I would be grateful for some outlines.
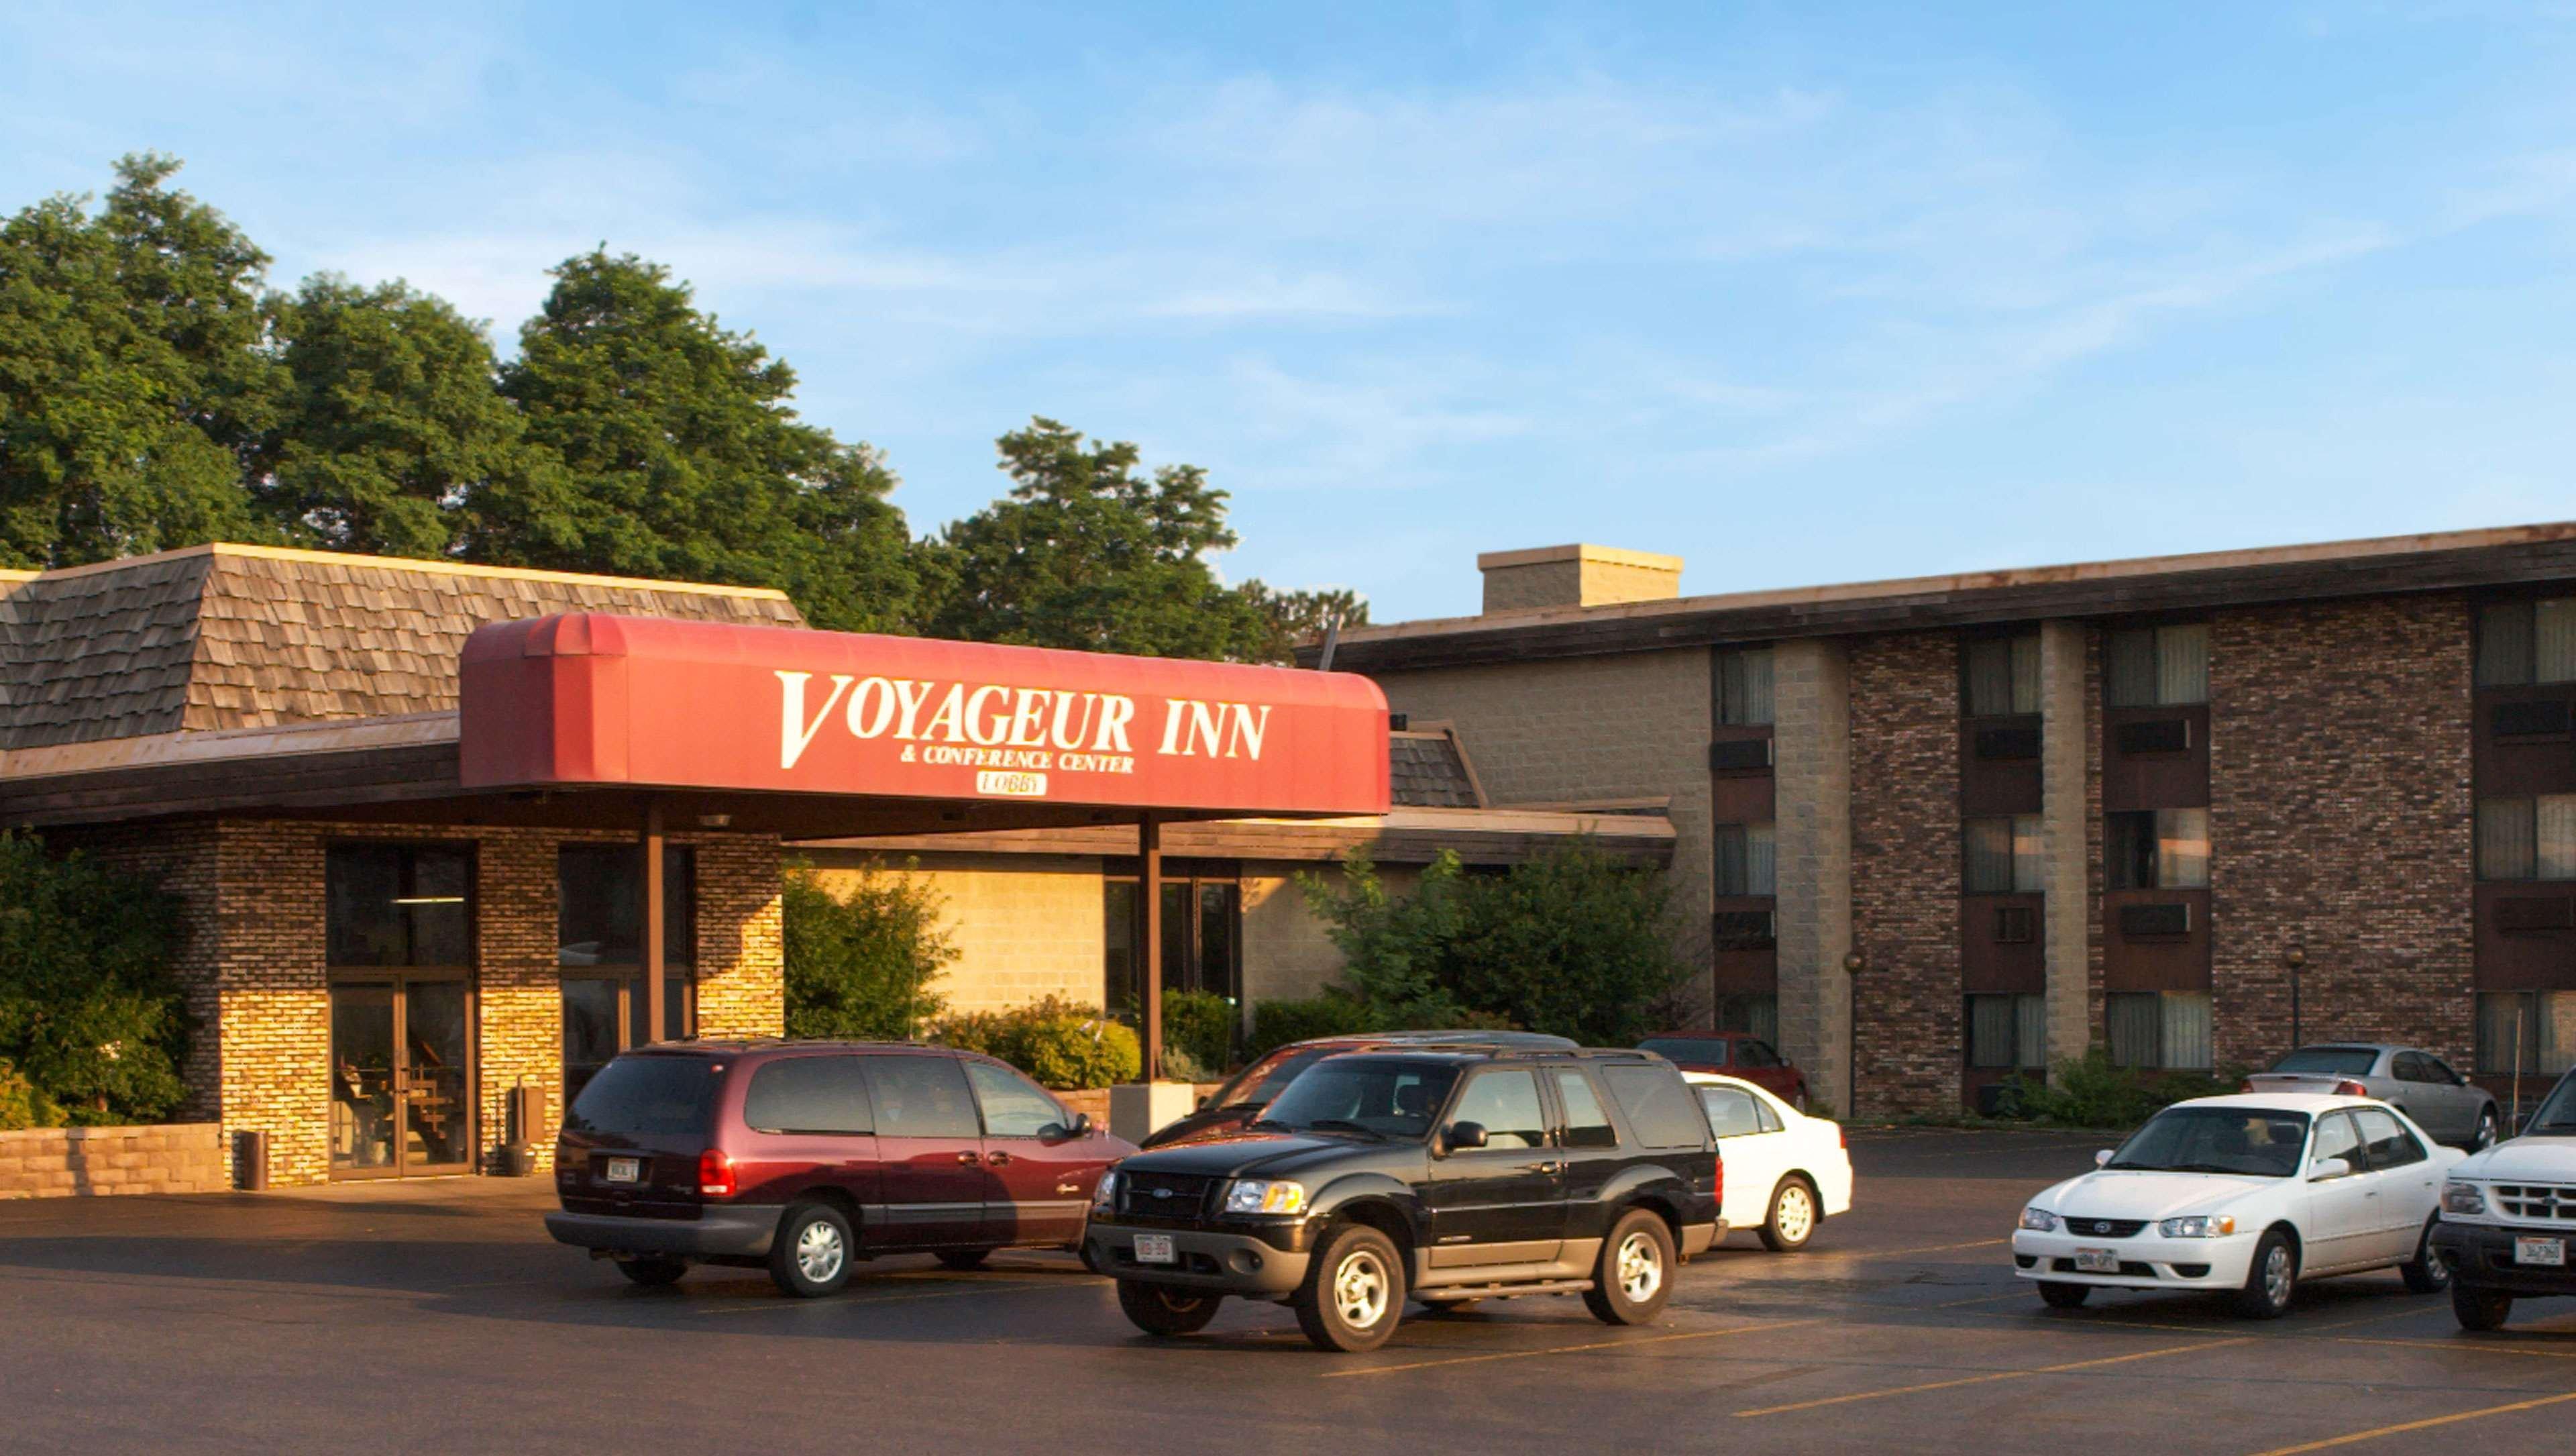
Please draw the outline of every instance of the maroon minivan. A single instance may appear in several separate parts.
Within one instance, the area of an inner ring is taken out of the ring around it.
[[[930,1252],[951,1268],[972,1268],[998,1247],[1079,1247],[1092,1192],[1107,1164],[1133,1151],[1003,1062],[977,1054],[908,1044],[757,1040],[657,1045],[620,1055],[591,1078],[567,1111],[555,1150],[560,1211],[545,1216],[553,1238],[613,1260],[638,1285],[668,1285],[692,1262],[765,1268],[789,1294],[814,1298],[841,1288],[855,1260],[896,1252]]]

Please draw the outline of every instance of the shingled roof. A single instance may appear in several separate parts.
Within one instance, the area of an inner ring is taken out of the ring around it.
[[[456,660],[465,637],[484,623],[562,612],[594,611],[770,625],[804,625],[794,606],[778,591],[219,544],[53,572],[0,574],[0,750],[161,734],[449,711],[457,706]]]
[[[1394,805],[1427,808],[1483,808],[1484,798],[1462,745],[1453,731],[1442,727],[1423,730],[1401,730],[1390,733],[1390,787]]]

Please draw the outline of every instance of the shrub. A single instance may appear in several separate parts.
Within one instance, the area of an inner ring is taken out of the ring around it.
[[[33,833],[0,830],[0,1062],[6,1062],[70,1122],[84,1124],[149,1123],[174,1112],[186,1094],[180,1072],[189,1022],[173,965],[185,935],[181,904],[153,882],[103,866],[81,854],[52,857]]]
[[[2136,1127],[2173,1102],[2232,1093],[2242,1080],[2241,1073],[2224,1070],[2214,1074],[2185,1071],[2148,1072],[2113,1065],[2105,1048],[2094,1046],[2082,1056],[2058,1061],[2044,1085],[2015,1076],[2003,1084],[1997,1111],[2004,1116],[2085,1128],[2124,1129]]]
[[[1135,1080],[1141,1072],[1142,1050],[1134,1030],[1105,1017],[1100,1011],[1052,996],[1008,1011],[955,1013],[939,1021],[933,1037],[947,1045],[991,1055],[1022,1070],[1044,1086],[1060,1090],[1096,1088]]]
[[[942,900],[927,883],[872,863],[861,868],[846,894],[835,894],[809,862],[797,861],[787,867],[783,891],[783,946],[786,981],[786,1026],[790,1035],[882,1040],[908,1040],[920,1025],[938,1015],[945,1001],[930,985],[959,956],[950,937],[938,928]]]
[[[1246,1051],[1249,1056],[1259,1056],[1281,1045],[1325,1037],[1356,1034],[1379,1030],[1366,1003],[1344,992],[1329,990],[1319,996],[1297,1000],[1274,1000],[1255,1003]]]
[[[1177,1079],[1197,1081],[1212,1080],[1208,1074],[1220,1074],[1233,1063],[1237,1009],[1235,1002],[1211,991],[1166,993],[1161,1000],[1167,1074]],[[1188,1064],[1188,1070],[1199,1074],[1186,1076],[1171,1065],[1176,1054]]]
[[[65,1118],[61,1108],[6,1062],[0,1062],[0,1132],[61,1126]]]

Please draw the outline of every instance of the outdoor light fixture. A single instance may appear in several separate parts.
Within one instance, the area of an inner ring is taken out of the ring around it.
[[[465,896],[460,895],[449,896],[419,896],[397,897],[392,900],[391,904],[413,906],[422,905],[463,904]]]

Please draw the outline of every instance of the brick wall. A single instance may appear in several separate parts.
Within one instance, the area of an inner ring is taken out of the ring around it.
[[[210,1122],[151,1126],[47,1129],[0,1132],[0,1199],[140,1193],[198,1193],[224,1191],[231,1186],[231,1172],[217,1125]]]
[[[1954,635],[1925,633],[1858,639],[1849,650],[1853,940],[1869,959],[1855,994],[1858,1113],[1952,1111],[1960,1098],[1960,864],[1958,651]]]
[[[2304,945],[2302,1027],[2305,1037],[2413,1041],[2465,1067],[2473,1036],[2470,626],[2463,599],[2439,595],[2221,613],[2212,623],[2211,714],[2213,996],[2217,1062],[2256,1062],[2286,1049],[2290,1033],[2284,944]]]
[[[1777,644],[1774,660],[1775,696],[1778,1020],[1782,1051],[1807,1073],[1811,1094],[1842,1110],[1850,1089],[1850,1040],[1853,979],[1843,967],[1852,944],[1850,668],[1846,645],[1838,639],[1800,639]]]

